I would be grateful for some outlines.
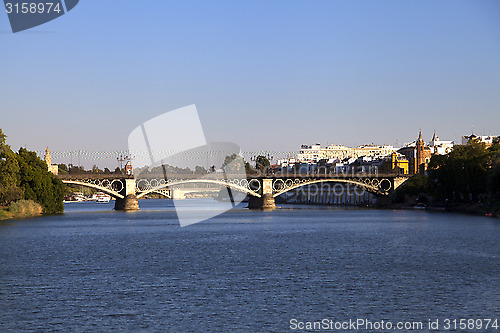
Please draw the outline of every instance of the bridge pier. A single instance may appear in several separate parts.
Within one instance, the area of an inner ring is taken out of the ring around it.
[[[139,206],[138,201],[136,194],[136,186],[135,179],[121,179],[125,184],[122,189],[119,193],[125,197],[123,198],[116,198],[114,210],[121,210],[130,211],[139,210]]]
[[[123,198],[116,198],[114,210],[123,210],[128,211],[139,210],[138,200],[135,194],[130,194]]]
[[[272,210],[276,208],[275,201],[272,192],[272,179],[262,179],[261,193],[261,197],[250,196],[249,201],[248,208],[251,209]]]

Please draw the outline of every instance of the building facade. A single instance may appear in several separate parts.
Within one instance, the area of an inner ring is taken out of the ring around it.
[[[432,155],[431,147],[427,146],[422,138],[421,131],[417,140],[413,142],[398,150],[398,154],[399,153],[405,156],[408,161],[408,174],[422,174],[426,172],[428,164]]]
[[[446,141],[440,140],[435,131],[432,139],[429,145],[432,155],[445,155],[451,152],[455,144],[454,141]]]
[[[391,171],[394,172],[402,174],[409,174],[409,162],[407,158],[403,155],[399,153],[395,152],[394,151],[391,155]]]
[[[357,158],[365,156],[369,157],[382,156],[386,156],[391,154],[398,149],[392,146],[386,145],[379,146],[375,145],[364,145],[352,148],[341,145],[330,145],[323,148],[319,143],[312,145],[302,145],[300,150],[297,156],[297,160],[301,162],[317,162],[324,159],[329,160],[334,159],[343,160],[347,158]]]
[[[490,136],[492,135],[486,136],[478,136],[473,133],[469,136],[462,136],[462,145],[467,145],[472,140],[474,140],[485,144],[486,147],[488,147],[492,145],[495,139],[497,139],[500,137]]]

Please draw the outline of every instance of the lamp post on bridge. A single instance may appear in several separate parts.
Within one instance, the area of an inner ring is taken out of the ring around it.
[[[117,161],[120,162],[120,170],[123,174],[123,162],[126,161],[130,159],[129,157],[125,155],[125,156],[122,154],[121,153],[119,157],[117,157]]]

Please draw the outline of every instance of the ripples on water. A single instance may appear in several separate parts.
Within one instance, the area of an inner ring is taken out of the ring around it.
[[[328,209],[308,206],[288,206],[272,212],[252,211],[237,209],[202,223],[183,228],[179,227],[171,202],[158,200],[142,200],[141,211],[130,213],[112,211],[112,204],[68,204],[64,215],[3,223],[0,227],[0,329],[44,331],[100,331],[105,330],[195,332],[219,331],[223,332],[246,331],[251,332],[288,331],[290,318],[311,322],[323,319],[344,320],[360,318],[395,321],[406,320],[426,321],[430,318],[500,318],[500,223],[496,219],[415,211],[400,211]],[[186,205],[198,206],[201,202],[186,200]]]

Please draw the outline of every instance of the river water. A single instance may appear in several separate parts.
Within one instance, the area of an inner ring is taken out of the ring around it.
[[[246,210],[242,206],[204,222],[180,228],[171,200],[141,200],[141,211],[129,213],[112,211],[113,204],[68,203],[64,215],[0,223],[0,331],[86,331],[223,332],[305,331],[292,324],[324,320],[341,321],[365,319],[375,322],[421,321],[427,326],[428,320],[465,319],[490,318],[500,320],[500,223],[499,219],[422,211],[366,210],[287,205],[271,212]],[[203,199],[185,201],[188,205],[207,204]],[[343,331],[382,331],[350,328]],[[430,331],[425,325],[421,331]]]

